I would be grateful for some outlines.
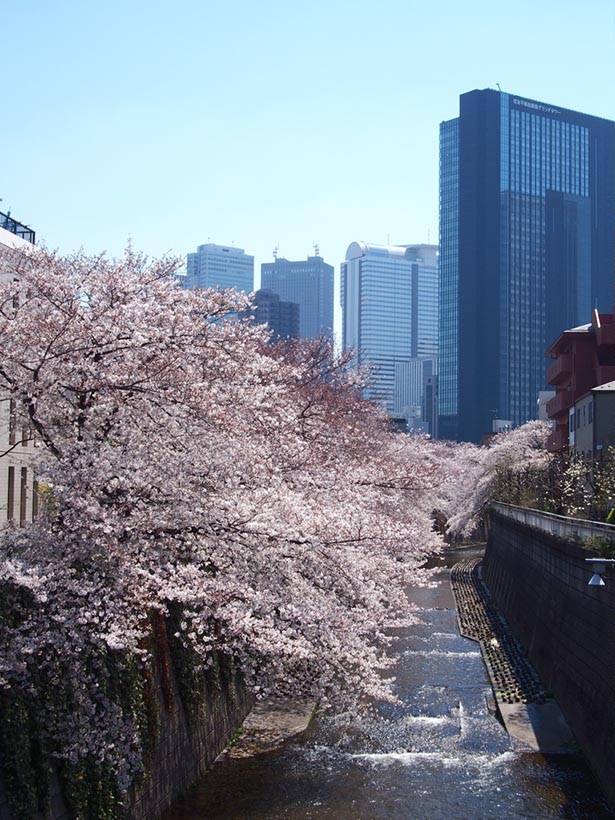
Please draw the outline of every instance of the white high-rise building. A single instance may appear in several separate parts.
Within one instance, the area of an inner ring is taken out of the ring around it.
[[[341,299],[343,318],[343,346],[356,350],[359,363],[373,366],[375,370],[373,384],[366,392],[366,397],[383,402],[388,412],[392,414],[401,403],[397,393],[405,387],[397,384],[396,373],[401,374],[400,365],[418,357],[436,359],[438,342],[438,246],[422,244],[418,245],[386,246],[354,242],[348,248],[345,261],[341,267]]]
[[[187,254],[186,276],[182,284],[186,288],[218,288],[223,289],[232,288],[249,293],[254,290],[254,257],[246,254],[243,249],[230,246],[223,246],[210,243],[198,246],[197,252]]]

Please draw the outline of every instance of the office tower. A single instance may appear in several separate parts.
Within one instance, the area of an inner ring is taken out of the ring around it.
[[[187,258],[186,278],[182,284],[186,288],[232,288],[249,293],[254,290],[254,256],[246,255],[242,249],[209,243],[197,247],[196,253],[188,253]]]
[[[427,377],[425,381],[422,410],[422,418],[427,426],[427,432],[434,438],[439,438],[438,427],[438,375],[434,374]]]
[[[434,437],[436,433],[436,419],[434,415],[434,398],[437,387],[437,359],[433,357],[422,356],[395,363],[395,398],[394,411],[396,416],[403,416],[412,421],[411,430],[420,428]]]
[[[299,339],[300,313],[300,307],[296,303],[284,301],[275,293],[269,290],[262,289],[255,292],[251,313],[258,324],[266,324],[272,332],[271,342],[275,342],[283,338]]]
[[[300,306],[300,338],[313,338],[322,334],[333,335],[333,284],[334,268],[326,263],[318,254],[303,261],[292,261],[277,257],[273,263],[265,263],[261,265],[261,287],[277,294],[284,300],[296,303]]]
[[[545,351],[564,329],[581,324],[596,305],[601,312],[611,311],[613,300],[613,273],[615,265],[615,124],[610,121],[492,90],[475,90],[460,96],[460,117],[440,125],[440,281],[439,436],[476,441],[495,424],[515,426],[535,417],[539,392],[547,387]]]
[[[383,402],[388,412],[392,414],[403,399],[398,393],[405,389],[399,372],[396,380],[396,367],[418,357],[437,357],[438,295],[438,250],[436,246],[423,245],[386,246],[354,242],[348,248],[345,261],[341,267],[341,300],[343,316],[343,347],[356,349],[359,363],[372,365],[375,371],[373,384],[366,392],[366,397]]]

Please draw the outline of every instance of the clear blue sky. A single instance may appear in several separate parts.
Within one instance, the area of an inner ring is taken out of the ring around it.
[[[254,254],[258,271],[276,244],[287,258],[305,258],[316,240],[325,259],[337,268],[351,240],[408,244],[438,239],[438,124],[457,115],[459,93],[477,88],[491,87],[604,117],[615,119],[615,17],[613,0],[518,0],[506,3],[483,0],[420,2],[413,0],[285,0],[174,0],[105,0],[31,0],[27,3],[5,2],[0,7],[2,71],[0,146],[0,208],[31,225],[50,248],[119,253],[130,235],[136,247],[156,256],[169,251],[182,255],[208,240],[237,245]]]

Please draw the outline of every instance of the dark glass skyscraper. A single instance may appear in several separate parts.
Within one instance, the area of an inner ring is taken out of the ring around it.
[[[334,269],[323,260],[318,254],[303,261],[293,261],[277,257],[273,263],[265,263],[261,265],[261,287],[277,294],[284,300],[296,303],[300,306],[300,339],[314,338],[322,334],[333,335],[333,281]]]
[[[257,290],[254,295],[253,307],[248,313],[252,313],[255,322],[259,324],[266,324],[272,332],[271,342],[276,342],[282,339],[299,339],[300,309],[298,304],[281,300],[279,295],[267,290]]]
[[[518,425],[535,417],[538,392],[546,387],[546,349],[562,330],[586,322],[594,306],[605,312],[612,310],[615,263],[615,123],[547,104],[491,90],[473,91],[460,96],[460,117],[440,125],[440,303],[439,432],[441,437],[476,441],[491,429],[493,417]]]

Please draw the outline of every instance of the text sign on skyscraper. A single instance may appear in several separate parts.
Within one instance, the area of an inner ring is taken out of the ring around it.
[[[460,97],[460,117],[440,125],[440,211],[441,297],[439,391],[440,433],[443,437],[477,440],[491,428],[494,417],[517,425],[535,417],[538,393],[546,387],[545,350],[561,331],[587,320],[590,309],[597,305],[602,312],[612,310],[615,260],[615,123],[545,103],[490,90],[468,92]]]

